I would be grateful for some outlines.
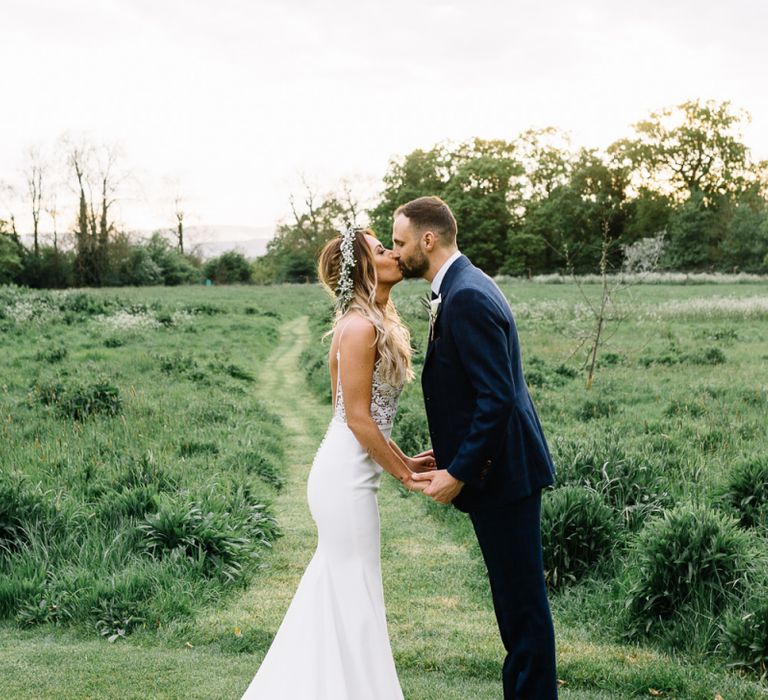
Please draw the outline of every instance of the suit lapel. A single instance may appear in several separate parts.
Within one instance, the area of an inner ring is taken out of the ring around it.
[[[443,308],[447,300],[452,284],[460,272],[471,264],[469,260],[466,256],[462,255],[454,261],[447,271],[440,286],[440,290],[441,302],[435,322],[432,336],[437,337],[438,329],[443,312]],[[434,340],[430,337],[425,356],[424,367],[426,367],[434,349]]]

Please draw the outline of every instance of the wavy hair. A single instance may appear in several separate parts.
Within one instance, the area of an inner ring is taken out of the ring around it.
[[[355,266],[351,272],[353,291],[352,299],[345,308],[337,308],[332,326],[324,337],[334,332],[340,320],[353,310],[371,322],[375,329],[377,353],[381,363],[381,375],[384,381],[393,385],[401,385],[414,378],[411,360],[410,333],[400,318],[391,298],[383,308],[376,303],[376,269],[373,254],[365,238],[365,234],[377,237],[371,228],[355,230],[353,244]],[[318,277],[334,300],[338,297],[337,288],[342,268],[341,236],[330,240],[322,249],[318,263]]]

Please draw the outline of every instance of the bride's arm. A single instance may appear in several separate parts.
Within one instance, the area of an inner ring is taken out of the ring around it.
[[[389,445],[400,457],[409,469],[413,472],[418,472],[431,471],[436,469],[436,463],[433,454],[431,450],[426,453],[423,453],[412,458],[406,455],[394,441],[390,438]]]
[[[375,330],[371,323],[361,317],[350,317],[344,329],[343,345],[340,349],[340,364],[339,369],[347,424],[361,445],[375,462],[410,489],[421,489],[423,485],[413,482],[411,472],[402,458],[390,445],[373,419],[370,413],[372,386],[376,350],[375,341]]]

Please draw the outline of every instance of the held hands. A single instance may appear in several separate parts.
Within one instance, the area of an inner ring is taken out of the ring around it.
[[[422,473],[436,470],[437,466],[433,451],[432,450],[428,450],[408,459],[406,463],[411,472]]]
[[[412,474],[404,481],[404,486],[412,491],[419,491],[432,498],[437,502],[443,504],[448,504],[459,494],[465,483],[456,479],[444,469],[438,469],[434,455],[434,451],[430,449],[412,457],[407,460],[407,465]]]
[[[458,495],[463,487],[464,482],[456,479],[445,469],[435,470],[425,473],[416,473],[412,475],[411,480],[417,485],[424,485],[422,492],[437,502],[443,504],[448,504]]]

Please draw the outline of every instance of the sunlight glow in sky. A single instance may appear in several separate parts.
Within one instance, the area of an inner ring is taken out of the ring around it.
[[[346,176],[364,199],[376,193],[390,158],[449,139],[455,141],[475,137],[512,139],[528,127],[556,126],[571,132],[574,144],[601,148],[630,133],[630,125],[655,109],[695,98],[729,100],[753,114],[745,139],[756,158],[768,158],[767,4],[759,0],[733,0],[726,6],[706,0],[648,0],[631,4],[606,0],[517,0],[510,2],[483,0],[337,0],[321,3],[304,0],[4,0],[0,9],[0,60],[4,100],[0,120],[0,180],[20,185],[25,149],[36,144],[49,149],[64,131],[89,134],[92,140],[121,144],[124,169],[130,173],[118,208],[119,221],[129,229],[171,225],[174,190],[184,193],[189,224],[271,225],[290,214],[288,195],[300,192],[300,173],[325,190]],[[15,204],[22,229],[29,217]],[[74,200],[72,192],[62,189],[61,200]]]

